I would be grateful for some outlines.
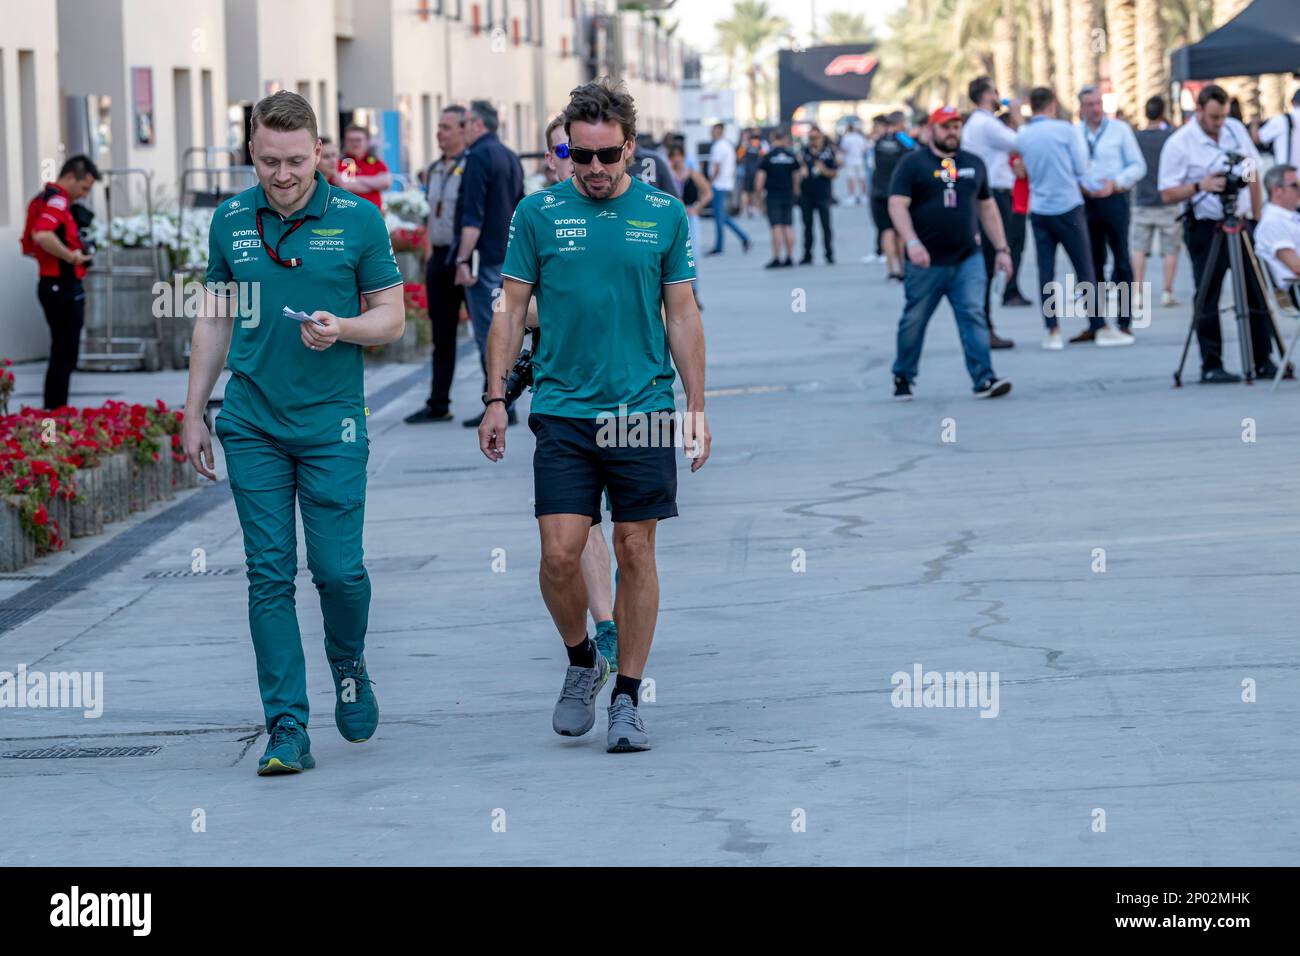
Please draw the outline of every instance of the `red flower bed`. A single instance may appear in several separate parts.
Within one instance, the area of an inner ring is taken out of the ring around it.
[[[390,239],[394,252],[422,252],[427,234],[427,227],[422,226],[414,228],[398,228],[390,232]]]
[[[109,400],[99,407],[79,409],[69,406],[48,410],[25,407],[15,414],[0,415],[0,496],[19,496],[22,525],[42,549],[58,550],[64,545],[64,532],[45,507],[57,497],[74,500],[78,494],[73,475],[77,469],[97,467],[103,455],[126,451],[140,465],[160,461],[164,450],[176,461],[186,460],[179,446],[183,412],[170,410],[161,399],[151,406]],[[166,449],[163,437],[170,436]]]
[[[405,308],[408,314],[413,311],[427,311],[428,306],[427,293],[427,287],[422,283],[406,282],[404,286],[404,294]]]

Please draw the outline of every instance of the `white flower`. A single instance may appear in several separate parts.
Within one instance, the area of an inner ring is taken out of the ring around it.
[[[412,222],[417,224],[425,222],[429,214],[429,207],[426,197],[420,189],[411,189],[403,191],[391,191],[382,195],[384,210],[401,220],[404,228],[412,228]],[[390,231],[394,228],[390,224]]]

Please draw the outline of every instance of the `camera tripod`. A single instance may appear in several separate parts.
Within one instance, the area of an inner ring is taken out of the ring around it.
[[[1237,326],[1244,382],[1252,385],[1255,378],[1255,366],[1245,270],[1247,260],[1254,275],[1268,320],[1268,327],[1281,353],[1285,356],[1285,347],[1267,302],[1270,286],[1263,272],[1244,222],[1236,215],[1235,204],[1228,199],[1225,192],[1223,201],[1225,218],[1217,223],[1206,262],[1208,267],[1196,292],[1191,321],[1174,378],[1175,388],[1182,387],[1182,375],[1192,338],[1197,328],[1210,289],[1209,272],[1215,266],[1223,244],[1227,243],[1230,271],[1232,275],[1233,305]],[[1293,378],[1294,374],[1288,365],[1284,377]]]

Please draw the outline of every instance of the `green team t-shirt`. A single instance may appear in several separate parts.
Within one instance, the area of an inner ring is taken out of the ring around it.
[[[216,294],[235,292],[243,306],[256,305],[256,314],[249,318],[246,307],[234,320],[228,362],[232,375],[226,389],[222,413],[256,427],[276,438],[313,444],[339,440],[351,421],[356,437],[366,436],[362,347],[341,341],[317,353],[302,343],[299,323],[283,315],[284,306],[309,314],[320,309],[345,318],[360,314],[361,296],[401,284],[387,228],[377,206],[346,191],[332,187],[317,172],[315,192],[306,206],[284,220],[270,205],[260,184],[240,193],[216,208],[210,228],[206,284]],[[256,225],[260,210],[263,238],[284,262],[299,257],[302,266],[290,268],[276,264],[266,253]]]
[[[631,185],[621,196],[605,201],[585,197],[569,180],[523,198],[513,215],[502,275],[533,284],[541,333],[533,364],[534,375],[532,412],[563,417],[596,419],[602,412],[617,414],[672,409],[674,374],[661,309],[662,285],[694,280],[695,268],[686,210],[680,201],[631,176]]]

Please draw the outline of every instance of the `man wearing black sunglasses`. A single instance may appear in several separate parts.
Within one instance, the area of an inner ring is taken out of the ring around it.
[[[515,211],[503,270],[505,307],[492,324],[488,348],[489,387],[479,434],[481,452],[493,462],[504,457],[507,420],[504,404],[505,377],[521,346],[529,299],[536,295],[542,334],[534,362],[534,389],[529,424],[536,437],[534,497],[541,538],[540,589],[567,651],[569,665],[553,717],[553,730],[564,736],[583,736],[595,723],[595,700],[611,669],[586,632],[587,597],[580,561],[592,525],[600,522],[600,491],[609,492],[619,579],[614,611],[619,637],[619,671],[609,707],[608,752],[647,750],[650,744],[637,707],[640,683],[652,641],[660,599],[654,549],[657,521],[677,515],[674,440],[679,438],[696,472],[707,459],[711,442],[704,414],[704,338],[691,284],[695,271],[686,212],[680,201],[627,174],[635,137],[635,106],[623,87],[601,79],[575,89],[564,114],[574,177],[524,199]],[[680,426],[674,416],[675,363],[688,401]]]

